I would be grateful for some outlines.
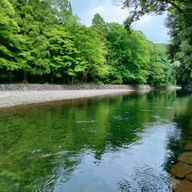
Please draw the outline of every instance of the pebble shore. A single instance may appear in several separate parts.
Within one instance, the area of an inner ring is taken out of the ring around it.
[[[126,94],[134,91],[145,92],[149,92],[152,88],[148,85],[120,85],[100,84],[102,85],[88,84],[71,85],[67,84],[59,85],[51,84],[0,84],[0,108],[10,107],[14,106],[23,105],[43,103],[74,99],[79,99],[98,96],[114,95],[119,94]]]
[[[48,102],[65,100],[76,99],[92,97],[99,96],[111,95],[115,94],[128,93],[135,90],[127,89],[103,89],[98,90],[48,90],[28,91],[0,91],[0,108],[15,106],[21,105],[34,104]]]

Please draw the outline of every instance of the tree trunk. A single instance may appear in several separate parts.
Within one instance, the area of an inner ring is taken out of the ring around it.
[[[88,72],[87,70],[83,75],[83,82],[86,83],[87,82]]]
[[[9,75],[9,81],[11,84],[12,80],[12,72],[10,70]]]
[[[23,81],[21,82],[25,83],[28,83],[27,78],[27,73],[28,72],[24,71],[23,76]]]
[[[50,76],[50,83],[53,84],[54,80],[54,73],[55,72],[51,71]]]

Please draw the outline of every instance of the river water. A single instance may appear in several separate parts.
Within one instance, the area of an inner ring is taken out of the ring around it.
[[[5,109],[0,109],[0,192],[167,192],[172,191],[171,178],[169,171],[171,165],[176,159],[181,152],[187,138],[191,134],[192,126],[192,99],[191,95],[180,92],[154,92],[146,94],[137,94],[125,95],[68,102],[51,105],[26,107]]]

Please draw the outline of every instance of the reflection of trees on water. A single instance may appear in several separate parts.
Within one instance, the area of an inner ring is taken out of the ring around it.
[[[112,98],[88,100],[81,103],[72,103],[68,105],[23,109],[18,112],[9,110],[0,115],[0,152],[1,156],[0,161],[0,170],[4,170],[0,174],[0,187],[2,191],[44,191],[53,191],[55,184],[59,181],[61,174],[63,180],[59,182],[66,182],[70,177],[74,170],[81,161],[83,153],[89,150],[95,154],[95,159],[100,160],[106,151],[118,150],[122,147],[127,146],[140,138],[139,133],[144,131],[145,126],[158,120],[156,117],[163,119],[169,119],[174,114],[174,110],[168,110],[165,106],[171,106],[176,97],[175,93],[169,93],[153,94],[151,93],[147,95],[140,95],[120,96]]]
[[[182,138],[187,139],[188,139],[189,136],[192,136],[192,98],[191,101],[190,99],[186,105],[185,106],[185,110],[181,113],[176,114],[178,113],[176,113],[174,120],[177,124],[177,126],[181,129],[182,137]]]
[[[170,192],[171,190],[170,186],[168,182],[168,176],[166,175],[160,174],[162,175],[157,175],[156,171],[148,167],[143,168],[145,169],[137,168],[135,170],[135,175],[130,175],[132,176],[128,178],[130,179],[120,181],[120,183],[118,183],[119,189],[119,191],[124,192],[152,192],[157,191],[166,192]]]
[[[183,151],[184,146],[189,137],[192,136],[192,99],[189,99],[191,98],[185,96],[185,93],[182,98],[181,100],[180,98],[180,103],[176,109],[173,121],[174,122],[177,129],[177,132],[169,138],[169,142],[167,147],[170,152],[171,150],[171,153],[165,164],[165,167],[167,171],[169,171],[172,164],[176,161],[178,157]]]
[[[174,116],[172,124],[176,126],[177,131],[173,133],[168,136],[168,146],[167,144],[168,152],[167,157],[165,162],[163,166],[166,171],[169,172],[171,164],[175,161],[182,150],[187,138],[192,136],[192,100],[189,100],[189,97],[184,94],[178,101],[174,103],[175,107],[174,112]],[[148,191],[146,192],[155,191],[163,191],[168,192],[172,191],[170,183],[170,176],[167,174],[163,175],[156,175],[156,174],[151,168],[143,170],[141,169],[134,169],[136,170],[135,175],[132,175],[129,179],[120,181],[118,184],[119,188],[119,191],[126,192],[132,192],[136,191],[140,192]],[[164,187],[163,189],[160,187]]]

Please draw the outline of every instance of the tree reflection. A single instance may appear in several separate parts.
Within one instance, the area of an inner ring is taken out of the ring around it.
[[[35,191],[54,191],[55,186],[59,183],[64,183],[71,179],[72,174],[82,160],[82,156],[89,151],[94,154],[95,161],[102,161],[102,156],[109,151],[118,151],[141,139],[140,133],[144,132],[147,125],[160,121],[164,121],[171,118],[175,113],[178,114],[186,104],[185,100],[178,101],[177,105],[174,103],[176,99],[176,94],[172,92],[170,93],[153,93],[140,95],[120,96],[105,99],[99,98],[92,100],[86,100],[82,102],[74,102],[67,104],[34,108],[25,108],[17,110],[16,109],[3,111],[0,115],[0,187],[2,192],[13,191],[23,191],[28,192]],[[181,119],[185,119],[185,125],[189,123],[188,116],[182,118],[176,115],[175,120],[179,125],[183,123]],[[126,191],[129,186],[126,182],[121,182],[120,187],[121,191]],[[189,106],[186,112],[192,114]],[[170,150],[174,150],[171,145]]]

